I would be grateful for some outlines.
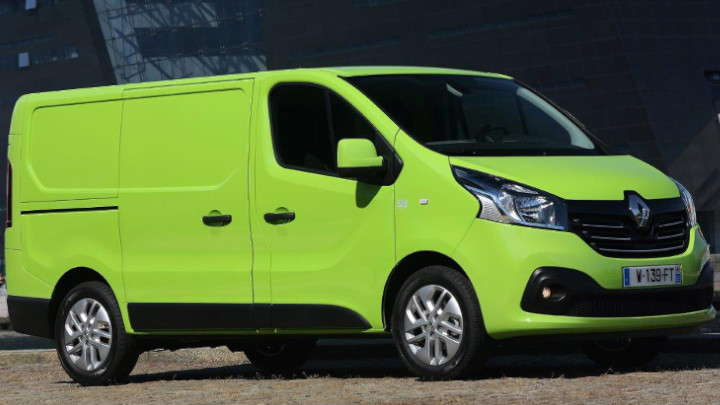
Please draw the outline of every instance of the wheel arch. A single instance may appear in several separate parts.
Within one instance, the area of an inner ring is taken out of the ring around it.
[[[426,267],[434,265],[442,265],[457,271],[469,280],[468,276],[461,266],[454,260],[448,256],[438,252],[432,251],[417,251],[406,256],[398,262],[391,272],[385,285],[382,300],[382,314],[383,326],[386,331],[391,329],[390,321],[395,301],[401,286],[412,274]]]
[[[50,338],[54,338],[55,328],[55,321],[61,301],[71,289],[81,283],[91,281],[96,281],[101,282],[109,286],[108,282],[99,272],[87,267],[76,267],[65,272],[56,283],[51,296],[48,311],[48,329],[50,333]]]

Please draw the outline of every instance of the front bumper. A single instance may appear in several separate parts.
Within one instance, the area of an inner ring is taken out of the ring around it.
[[[604,304],[592,310],[569,312],[564,309],[539,310],[523,304],[523,297],[535,271],[544,268],[568,269],[589,279],[595,292],[631,296],[628,289],[622,289],[622,267],[680,264],[683,269],[683,282],[681,286],[658,289],[642,289],[643,294],[658,293],[669,290],[675,294],[705,286],[708,281],[707,271],[700,277],[703,266],[712,270],[708,263],[707,245],[697,227],[691,230],[688,249],[683,253],[669,257],[636,259],[606,257],[598,253],[573,233],[547,230],[476,220],[452,256],[466,271],[477,291],[487,332],[493,339],[504,339],[527,336],[587,334],[601,334],[617,332],[641,334],[653,330],[685,330],[715,319],[715,310],[709,305],[700,309],[691,305],[675,310],[656,312],[622,307],[635,304],[632,299],[622,298],[620,303],[613,301],[609,310]],[[633,295],[637,298],[639,289],[635,289]],[[646,302],[647,294],[638,302]]]
[[[703,310],[712,305],[714,272],[712,267],[708,261],[704,266],[698,279],[694,285],[686,286],[672,286],[661,288],[627,288],[620,290],[603,289],[588,275],[579,271],[565,268],[543,268],[535,270],[526,287],[521,303],[521,308],[527,312],[543,314],[599,318],[652,316],[685,313]],[[547,298],[542,295],[543,289],[551,293]]]

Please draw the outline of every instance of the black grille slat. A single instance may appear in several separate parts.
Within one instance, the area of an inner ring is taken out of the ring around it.
[[[581,317],[620,317],[649,316],[684,313],[707,309],[711,305],[713,294],[712,288],[706,288],[699,290],[690,290],[669,292],[618,294],[579,294],[570,298],[567,304],[567,315]]]
[[[657,226],[661,228],[662,228],[674,226],[682,226],[684,225],[684,221],[682,220],[676,220],[672,222],[661,223]]]
[[[601,254],[611,257],[639,258],[676,255],[684,252],[688,245],[689,235],[686,212],[682,201],[679,199],[647,200],[650,211],[649,225],[643,229],[637,227],[626,202],[614,201],[595,201],[591,202],[569,201],[568,208],[571,229],[595,250]]]

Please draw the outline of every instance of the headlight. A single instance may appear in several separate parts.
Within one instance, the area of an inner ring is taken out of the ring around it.
[[[478,217],[484,219],[497,222],[560,230],[567,230],[567,211],[565,203],[557,197],[505,179],[458,167],[453,167],[454,174],[460,183],[479,200],[481,207]]]
[[[676,179],[671,178],[678,188],[686,209],[691,227],[697,225],[697,217],[695,208],[694,201],[689,191],[680,183]]]

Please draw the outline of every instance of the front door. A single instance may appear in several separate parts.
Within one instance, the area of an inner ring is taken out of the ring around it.
[[[135,330],[243,329],[252,327],[252,248],[250,235],[248,189],[249,128],[253,80],[178,86],[172,88],[152,88],[126,91],[123,109],[120,161],[120,226],[125,287],[130,321]]]
[[[263,116],[271,125],[260,126],[256,134],[257,144],[255,168],[253,222],[260,231],[253,234],[257,248],[256,263],[268,263],[272,309],[271,319],[265,319],[265,326],[284,329],[366,329],[382,326],[381,305],[383,288],[394,263],[394,218],[392,185],[373,185],[339,177],[336,165],[336,145],[341,138],[362,137],[373,140],[386,154],[386,159],[393,159],[390,146],[370,123],[352,106],[334,92],[316,84],[278,84],[257,99],[261,109],[269,108]],[[256,269],[256,288],[262,277]]]

